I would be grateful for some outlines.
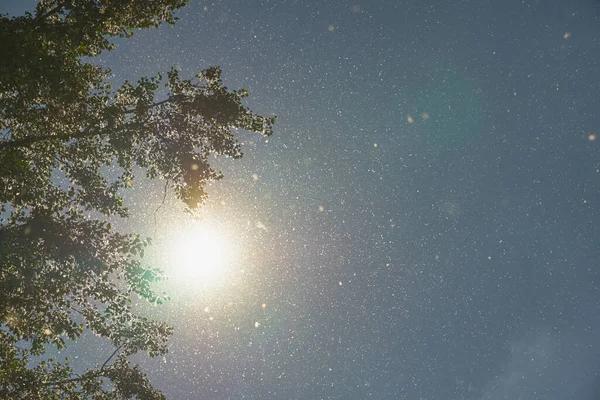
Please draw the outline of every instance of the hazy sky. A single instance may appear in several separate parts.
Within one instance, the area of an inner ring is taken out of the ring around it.
[[[303,1],[235,1],[207,2],[191,0],[177,25],[139,33],[100,59],[113,70],[116,83],[176,67],[187,77],[208,66],[221,65],[227,87],[250,89],[249,106],[257,112],[280,117],[272,139],[243,134],[245,158],[221,163],[226,178],[212,187],[204,218],[222,226],[239,252],[230,278],[217,288],[190,288],[177,278],[177,268],[165,267],[173,277],[167,286],[174,300],[150,313],[171,323],[176,329],[167,358],[143,362],[155,383],[171,399],[363,399],[594,400],[600,397],[600,228],[600,138],[595,140],[600,130],[600,3],[593,1]],[[140,183],[129,200],[136,215],[122,227],[155,236],[157,245],[148,261],[167,264],[174,254],[168,238],[186,233],[186,218],[170,194],[154,225],[153,212],[162,201],[162,183]],[[83,358],[104,360],[106,348],[89,346]],[[14,12],[23,5],[6,0],[1,10]]]

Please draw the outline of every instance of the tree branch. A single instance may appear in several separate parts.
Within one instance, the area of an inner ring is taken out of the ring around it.
[[[99,131],[92,131],[90,125],[84,130],[77,133],[64,135],[44,136],[25,137],[25,138],[13,140],[0,141],[0,151],[7,149],[11,149],[27,147],[40,142],[47,141],[68,141],[74,139],[78,139],[95,136],[101,134]],[[170,96],[169,98],[152,104],[149,108],[152,109],[175,100],[176,96]],[[126,115],[135,113],[135,109],[122,111],[122,115]]]
[[[59,381],[47,382],[41,383],[45,386],[58,386],[63,385],[68,383],[77,382],[83,381],[95,378],[99,376],[102,376],[105,369],[112,358],[124,347],[126,343],[122,343],[121,345],[117,347],[113,353],[109,356],[105,362],[104,362],[99,370],[93,373],[87,375],[70,378]]]
[[[13,149],[18,148],[27,147],[39,142],[53,140],[63,141],[67,141],[72,139],[76,139],[95,136],[99,133],[93,132],[89,126],[86,130],[73,134],[63,135],[45,136],[27,137],[20,139],[5,141],[0,141],[0,150],[7,149]]]
[[[176,97],[177,96],[171,96],[166,99],[152,104],[150,107],[150,108],[154,108],[159,106],[173,101]],[[126,110],[122,113],[126,115],[128,114],[132,114],[135,113],[136,110],[134,109],[130,109],[132,110]]]
[[[50,16],[57,13],[66,6],[65,2],[59,2],[56,7],[52,9],[41,15],[38,15],[34,18],[38,21],[40,21],[44,20]]]

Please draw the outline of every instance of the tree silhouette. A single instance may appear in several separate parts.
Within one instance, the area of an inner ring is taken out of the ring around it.
[[[174,11],[187,3],[183,0],[39,0],[35,13],[17,17],[0,16],[0,187],[0,399],[115,399],[119,398],[162,399],[163,395],[152,387],[143,371],[128,358],[141,351],[155,357],[167,351],[166,341],[172,330],[167,325],[135,314],[131,300],[137,297],[159,304],[165,297],[152,291],[151,284],[162,277],[159,270],[144,266],[141,259],[148,242],[138,235],[118,233],[106,220],[106,216],[129,216],[122,199],[135,178],[134,171],[143,170],[147,178],[166,180],[190,211],[199,207],[206,198],[205,183],[222,177],[208,162],[209,154],[237,158],[242,156],[240,145],[232,133],[235,128],[271,136],[275,119],[255,115],[241,103],[248,94],[245,90],[228,90],[223,84],[219,67],[203,70],[192,79],[182,79],[176,69],[112,89],[107,80],[110,70],[86,61],[114,48],[111,37],[130,37],[136,29],[175,23]],[[88,330],[111,341],[114,350],[92,368],[81,372],[69,359],[58,360],[45,355],[52,345],[61,350]]]

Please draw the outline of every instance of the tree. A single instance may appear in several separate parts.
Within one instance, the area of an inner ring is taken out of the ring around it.
[[[203,70],[192,79],[182,79],[176,69],[151,77],[142,77],[136,84],[126,82],[116,91],[108,84],[109,69],[85,61],[114,48],[110,38],[132,36],[135,29],[175,23],[174,11],[185,5],[186,0],[39,0],[35,12],[18,17],[0,16],[0,193],[0,399],[115,399],[119,398],[162,399],[163,395],[152,387],[144,372],[130,361],[130,356],[143,351],[154,357],[167,352],[166,340],[173,330],[165,324],[135,314],[131,299],[140,298],[157,304],[165,298],[153,290],[153,283],[161,278],[161,271],[143,265],[141,257],[148,242],[138,235],[118,233],[105,218],[112,216],[128,217],[123,197],[135,178],[134,171],[143,170],[148,178],[165,180],[192,213],[206,199],[205,183],[222,177],[207,161],[210,155],[238,158],[243,154],[233,132],[235,128],[271,136],[275,119],[254,114],[241,103],[248,94],[245,90],[228,90],[223,84],[219,67]],[[47,357],[47,350],[53,346],[62,349],[88,331],[110,340],[115,349],[90,370],[80,370],[70,360]]]

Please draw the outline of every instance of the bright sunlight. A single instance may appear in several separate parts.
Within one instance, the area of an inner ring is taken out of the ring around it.
[[[190,226],[184,226],[180,234],[175,235],[173,242],[169,250],[172,267],[172,273],[177,280],[183,279],[191,284],[205,286],[212,286],[225,281],[230,277],[236,256],[236,247],[230,237],[217,224],[203,221],[204,222],[196,222]]]

